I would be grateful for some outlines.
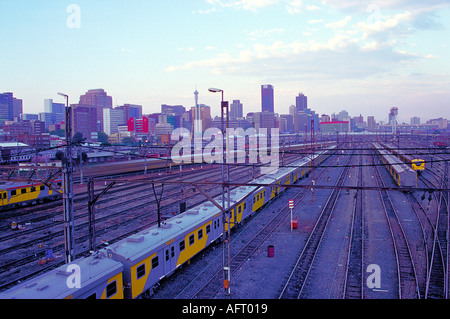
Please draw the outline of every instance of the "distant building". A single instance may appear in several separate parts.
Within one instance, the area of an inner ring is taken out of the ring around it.
[[[329,122],[331,121],[330,116],[326,114],[322,114],[320,118],[320,122]]]
[[[258,130],[258,129],[263,128],[271,129],[272,128],[276,128],[276,124],[275,115],[273,112],[257,112],[253,114],[253,116],[254,128]]]
[[[113,133],[118,133],[118,126],[123,125],[126,123],[125,117],[125,113],[124,109],[120,108],[116,108],[112,109],[108,108],[104,108],[103,110],[103,114],[104,132],[108,135],[115,134]]]
[[[13,121],[14,119],[14,102],[15,98],[13,97],[13,93],[9,92],[4,93],[0,94],[0,124],[2,124],[6,121]]]
[[[410,119],[410,124],[416,125],[414,124],[420,124],[420,117],[415,116]]]
[[[89,106],[95,108],[97,112],[96,119],[98,122],[98,126],[96,131],[104,131],[103,124],[103,108],[112,108],[112,97],[107,95],[107,93],[102,89],[91,89],[93,90],[88,90],[88,92],[80,96],[79,104]]]
[[[272,85],[262,85],[261,88],[261,94],[262,112],[266,111],[274,113],[274,89]]]
[[[374,116],[368,116],[367,119],[367,127],[368,131],[374,131],[376,128],[376,124]]]
[[[299,94],[296,98],[296,111],[299,112],[305,111],[308,107],[307,98],[303,93],[299,93]]]
[[[239,119],[243,118],[243,104],[239,101],[241,100],[233,100],[233,103],[230,104],[230,119],[232,120]]]
[[[349,132],[349,122],[347,121],[334,121],[332,122],[321,122],[320,125],[320,131],[324,133],[346,132]]]
[[[344,121],[344,120],[349,118],[349,115],[347,111],[343,110],[337,114],[336,117],[337,121]]]
[[[294,133],[294,125],[293,120],[294,116],[290,114],[281,114],[279,118],[279,125],[280,133],[285,132]]]
[[[98,130],[97,121],[98,108],[94,106],[78,104],[72,104],[72,136],[78,132],[82,134],[88,141],[95,141]]]

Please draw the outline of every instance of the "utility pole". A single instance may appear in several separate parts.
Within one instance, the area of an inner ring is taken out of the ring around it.
[[[73,261],[75,256],[74,249],[75,244],[74,235],[73,197],[73,180],[72,145],[71,136],[72,132],[71,123],[71,107],[69,107],[69,99],[68,95],[59,92],[58,95],[65,97],[66,101],[65,116],[65,136],[66,140],[65,157],[63,172],[63,199],[64,221],[65,256],[65,262],[69,263]]]

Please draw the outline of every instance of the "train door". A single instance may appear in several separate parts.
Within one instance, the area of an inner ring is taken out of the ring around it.
[[[6,190],[2,190],[1,192],[0,190],[0,200],[1,206],[7,205],[8,203],[7,196],[7,192]]]
[[[173,241],[168,245],[167,245],[164,251],[164,270],[166,275],[170,274],[173,270],[174,271],[177,265],[177,259],[175,255],[175,242]]]

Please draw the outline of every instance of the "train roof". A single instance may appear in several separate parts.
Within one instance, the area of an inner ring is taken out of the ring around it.
[[[414,170],[409,166],[404,163],[398,158],[394,155],[391,154],[386,150],[379,144],[377,143],[373,143],[373,144],[377,150],[387,161],[398,173],[405,172],[411,172],[415,174],[416,174]]]
[[[4,190],[5,189],[13,189],[25,186],[30,187],[28,186],[37,185],[43,185],[43,183],[41,182],[17,182],[11,181],[5,180],[7,181],[0,181],[0,189]]]
[[[111,259],[107,258],[104,252],[100,252],[96,255],[93,255],[85,258],[79,259],[69,264],[66,264],[14,287],[0,294],[0,299],[62,299],[71,296],[75,298],[90,289],[95,287],[98,280],[105,282],[112,276],[123,271],[123,265]],[[68,277],[73,274],[73,271],[67,271],[71,265],[79,265],[81,280],[80,284],[82,291],[78,288],[69,288],[67,282]]]
[[[108,250],[134,263],[148,257],[148,253],[152,251],[157,247],[167,242],[172,239],[185,234],[197,228],[202,221],[206,221],[220,213],[220,209],[212,203],[208,201],[188,210],[180,215],[171,218],[162,223],[160,228],[154,225],[146,229],[109,246]],[[261,187],[255,186],[240,186],[230,192],[230,196],[231,206],[241,201]],[[296,169],[296,167],[286,167],[279,169],[276,173],[262,176],[254,180],[255,183],[272,183],[286,174]],[[301,166],[307,163],[309,159],[302,158],[290,166]],[[319,156],[322,152],[336,148],[332,146],[324,150],[316,152],[315,157]],[[214,198],[217,203],[222,204],[221,195]]]

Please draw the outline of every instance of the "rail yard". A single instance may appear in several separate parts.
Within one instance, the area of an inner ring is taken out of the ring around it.
[[[76,183],[74,200],[75,258],[71,263],[80,267],[82,273],[95,273],[82,288],[68,287],[66,279],[72,275],[64,261],[64,236],[62,199],[57,197],[59,177],[52,175],[56,189],[52,192],[46,183],[26,183],[22,180],[2,189],[2,205],[0,224],[0,298],[82,298],[221,299],[225,297],[240,299],[447,299],[449,295],[449,220],[448,149],[424,144],[423,140],[408,138],[394,140],[367,135],[354,135],[335,141],[308,143],[286,147],[280,153],[280,166],[276,172],[262,175],[260,166],[246,163],[226,165],[227,183],[223,183],[221,164],[173,165],[168,158],[150,159],[86,167],[83,175],[88,184]],[[8,202],[12,191],[15,196],[23,196],[25,205]],[[221,209],[220,203],[230,201],[227,212]]]

